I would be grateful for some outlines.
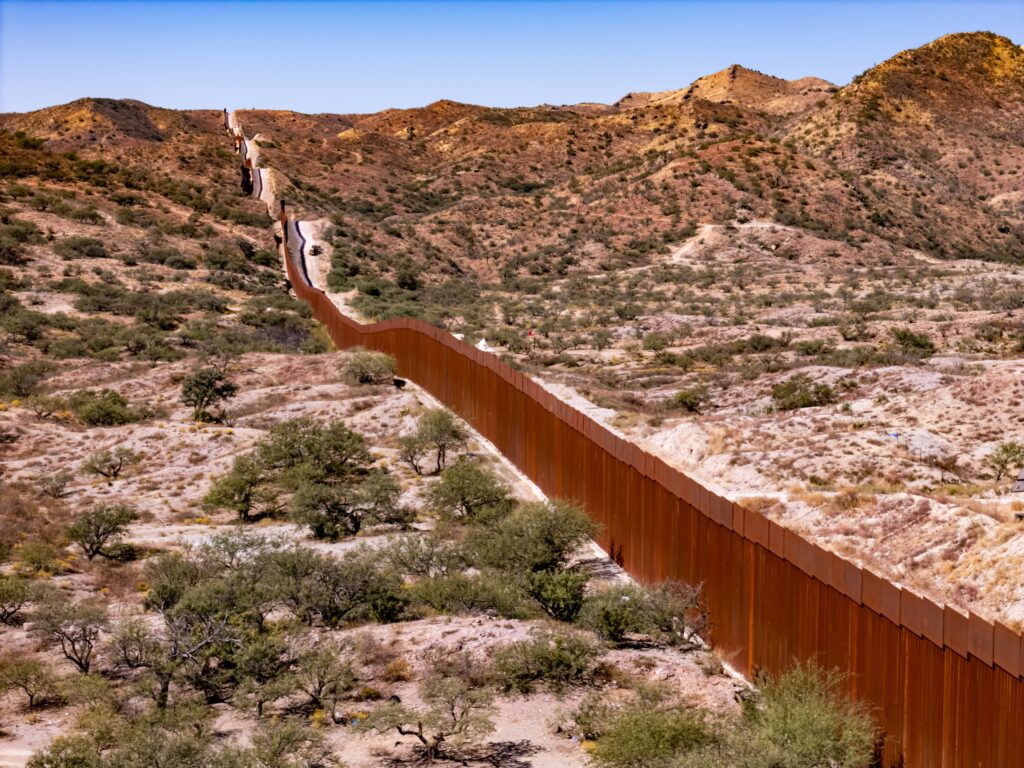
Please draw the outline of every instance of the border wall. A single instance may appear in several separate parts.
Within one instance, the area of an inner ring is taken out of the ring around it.
[[[553,396],[528,376],[443,330],[409,317],[363,325],[343,315],[325,293],[311,284],[305,269],[305,240],[294,217],[264,189],[250,189],[280,221],[288,279],[297,296],[311,305],[313,314],[340,349],[360,346],[394,355],[400,375],[416,382],[482,434],[549,496],[578,501],[602,528],[596,542],[637,581],[652,584],[668,579],[703,585],[711,620],[710,642],[734,668],[750,678],[760,672],[781,673],[797,659],[847,671],[849,694],[872,705],[885,736],[879,756],[885,768],[1024,768],[1024,650],[1021,634],[1007,627],[932,601],[843,559],[757,513],[716,494]],[[240,151],[247,142],[232,113],[225,112],[225,124]],[[241,153],[243,167],[252,179],[253,156]]]

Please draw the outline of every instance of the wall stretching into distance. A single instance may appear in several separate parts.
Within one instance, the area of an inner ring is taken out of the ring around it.
[[[260,198],[280,221],[287,274],[296,295],[307,302],[339,348],[361,347],[388,352],[397,359],[399,375],[412,379],[479,431],[549,496],[578,501],[602,527],[597,543],[640,582],[651,584],[670,579],[703,585],[712,624],[709,640],[730,664],[750,678],[760,671],[780,673],[798,659],[847,671],[849,694],[874,706],[885,737],[880,764],[908,768],[1024,768],[1024,645],[1020,634],[1002,625],[937,604],[849,562],[756,513],[718,495],[554,397],[531,378],[442,330],[410,317],[363,325],[343,315],[325,293],[311,284],[305,270],[305,239],[297,223],[263,186]],[[253,155],[233,113],[224,112],[226,124],[252,177]]]

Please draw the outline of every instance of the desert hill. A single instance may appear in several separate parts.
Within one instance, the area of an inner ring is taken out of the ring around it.
[[[615,103],[615,108],[628,109],[652,105],[680,103],[696,98],[723,103],[736,103],[745,107],[780,115],[801,112],[837,90],[836,86],[820,78],[809,77],[790,81],[768,75],[735,64],[725,69],[698,79],[686,88],[660,92],[630,93]]]

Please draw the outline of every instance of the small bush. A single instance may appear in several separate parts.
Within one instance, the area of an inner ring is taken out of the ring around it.
[[[117,392],[109,389],[93,390],[78,390],[67,398],[67,406],[82,423],[91,426],[116,426],[141,420],[149,416],[145,410],[132,408],[124,397]]]
[[[616,709],[593,701],[581,707],[583,717],[578,714],[577,720],[585,722],[590,736],[596,736],[596,744],[592,754],[597,765],[609,768],[667,768],[678,765],[678,758],[695,752],[715,742],[715,734],[704,713],[700,710],[665,701],[660,692],[643,691],[638,699]]]
[[[454,573],[425,579],[416,585],[412,590],[414,598],[441,613],[458,614],[486,613],[508,618],[529,618],[532,613],[521,590],[507,578],[495,575]]]
[[[642,343],[643,349],[648,351],[661,352],[668,348],[670,341],[664,334],[656,333],[651,333],[644,336]]]
[[[109,255],[102,241],[98,239],[78,236],[65,238],[54,245],[53,249],[56,254],[67,260],[87,258],[107,258]]]
[[[705,384],[701,384],[678,391],[672,398],[671,403],[672,407],[688,413],[700,414],[705,405],[710,402],[709,387]]]
[[[57,548],[47,542],[31,540],[21,543],[16,547],[15,552],[19,572],[26,575],[33,575],[52,571],[58,556]]]
[[[781,411],[787,411],[830,404],[836,402],[836,395],[832,387],[826,384],[813,382],[807,374],[800,373],[795,375],[786,381],[772,386],[771,395],[776,407]]]
[[[580,624],[594,631],[605,640],[616,645],[621,644],[628,633],[643,632],[650,625],[645,621],[641,603],[645,597],[641,588],[630,585],[607,587],[587,598],[579,617]]]
[[[597,531],[597,526],[579,506],[560,501],[526,503],[492,527],[473,529],[467,537],[466,546],[478,566],[507,572],[523,578],[534,572],[556,570],[563,567],[572,553]]]
[[[423,578],[454,575],[464,570],[466,563],[464,555],[458,545],[444,538],[435,531],[425,534],[414,534],[395,539],[381,549],[382,555],[395,570],[407,576]]]
[[[0,374],[0,394],[17,397],[27,397],[33,394],[53,369],[53,365],[43,360],[32,360],[24,363],[10,370]]]
[[[21,611],[30,598],[32,581],[15,575],[8,576],[0,575],[0,623],[11,624],[16,622]]]
[[[542,571],[529,574],[527,591],[541,606],[549,616],[559,621],[572,622],[576,620],[584,603],[585,588],[587,583],[587,576],[579,571],[568,570],[564,571]]]
[[[707,628],[707,611],[702,601],[700,588],[670,581],[649,590],[630,584],[611,586],[588,596],[580,613],[579,623],[591,629],[612,644],[621,644],[628,634],[635,633],[647,635],[661,642],[683,648],[699,647],[699,634]]]
[[[491,471],[482,466],[479,461],[463,458],[443,471],[440,480],[426,491],[427,507],[443,518],[476,521],[492,520],[503,516],[509,512],[513,503],[510,489]]]
[[[397,362],[394,357],[385,353],[363,350],[356,350],[347,359],[342,369],[342,377],[345,382],[352,385],[383,384],[392,382],[397,366]]]
[[[595,643],[578,633],[561,631],[537,632],[529,639],[513,643],[498,649],[494,653],[494,673],[499,686],[505,690],[529,694],[537,684],[543,684],[556,691],[562,691],[567,687],[584,681],[600,651]]]
[[[898,327],[890,329],[894,339],[904,352],[915,357],[928,357],[934,354],[936,350],[934,342],[924,333],[917,333],[906,327]]]
[[[1024,466],[1024,445],[1015,441],[1007,441],[999,445],[989,453],[985,460],[986,464],[993,469],[995,482],[999,483],[1007,472]]]
[[[759,680],[760,695],[745,702],[740,720],[722,732],[721,737],[677,764],[683,768],[776,768],[807,768],[821,766],[840,768],[866,768],[871,765],[876,735],[876,726],[864,705],[851,701],[845,692],[845,677],[835,672],[828,672],[812,666],[798,665],[778,678],[763,678]]]
[[[40,478],[39,483],[39,489],[42,494],[50,498],[57,499],[64,498],[67,494],[67,486],[74,477],[74,473],[70,470],[58,470],[58,471]]]
[[[95,474],[110,480],[116,480],[126,468],[139,462],[141,457],[129,449],[122,446],[111,450],[96,452],[88,456],[81,466],[82,470],[91,474]]]
[[[10,265],[20,265],[26,262],[24,244],[42,241],[41,234],[38,228],[30,222],[13,219],[7,219],[0,227],[0,263]]]
[[[207,422],[220,420],[220,417],[211,413],[211,409],[235,396],[238,388],[223,371],[210,367],[197,370],[183,378],[181,389],[181,399],[183,403],[193,408],[193,418],[197,421]]]
[[[126,531],[129,524],[139,518],[137,513],[128,506],[116,504],[110,505],[98,506],[79,515],[68,529],[67,535],[70,541],[79,545],[90,562],[97,554],[107,558],[123,556],[124,546],[121,542],[121,538]]]
[[[56,701],[60,698],[57,678],[45,663],[38,660],[12,654],[0,658],[0,691],[11,689],[20,690],[25,697],[29,709],[39,708]]]

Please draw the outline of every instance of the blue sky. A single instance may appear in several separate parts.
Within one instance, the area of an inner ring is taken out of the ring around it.
[[[441,98],[499,106],[614,100],[632,90],[659,90],[682,87],[697,77],[736,63],[787,78],[817,75],[841,84],[900,50],[918,46],[951,31],[991,30],[1024,44],[1024,2],[973,0],[854,1],[692,0],[688,2],[551,0],[325,2],[47,2],[43,0],[0,0],[0,111],[26,111],[87,96],[129,97],[172,108],[283,108],[309,112],[370,112],[385,108],[422,105]]]

